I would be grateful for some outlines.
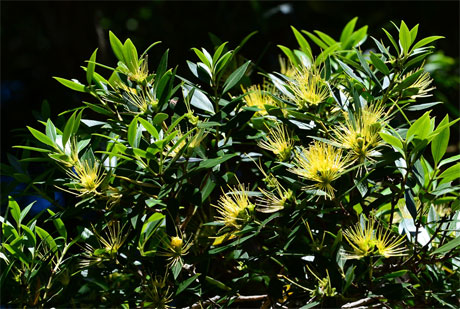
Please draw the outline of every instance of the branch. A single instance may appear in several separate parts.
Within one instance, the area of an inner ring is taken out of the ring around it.
[[[239,295],[234,300],[235,304],[237,302],[250,302],[259,301],[263,300],[269,296],[267,295],[257,295],[245,296]],[[205,306],[213,304],[222,298],[221,296],[215,296],[203,302],[199,302],[194,304],[189,307],[184,307],[184,309],[199,309]]]

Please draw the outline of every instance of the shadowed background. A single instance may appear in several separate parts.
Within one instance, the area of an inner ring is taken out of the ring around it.
[[[438,49],[443,51],[446,57],[441,56],[439,64],[441,68],[436,79],[437,89],[434,101],[441,100],[447,103],[437,113],[449,112],[453,117],[458,117],[459,95],[458,91],[459,19],[459,1],[414,2],[381,2],[318,1],[302,2],[259,1],[233,2],[224,1],[204,2],[153,1],[131,2],[106,1],[102,2],[1,2],[1,152],[2,163],[6,158],[6,152],[15,153],[10,147],[21,142],[11,133],[27,125],[38,127],[33,115],[33,110],[39,111],[42,101],[46,99],[50,103],[52,116],[56,117],[58,113],[78,105],[82,99],[93,100],[89,97],[72,91],[57,83],[52,77],[76,78],[85,82],[84,71],[79,69],[98,46],[98,62],[114,66],[116,62],[108,42],[108,31],[112,30],[122,41],[129,36],[141,52],[153,42],[162,41],[161,45],[154,47],[149,53],[149,61],[152,68],[166,48],[170,49],[170,67],[179,66],[179,74],[187,76],[186,59],[195,59],[190,47],[212,48],[209,32],[228,42],[232,49],[250,32],[257,30],[258,34],[246,44],[241,53],[267,71],[278,70],[278,43],[295,49],[297,44],[290,28],[291,24],[298,29],[320,30],[337,39],[344,25],[355,16],[359,17],[356,28],[369,24],[368,34],[380,38],[386,37],[380,27],[395,31],[390,21],[399,24],[401,18],[411,27],[420,22],[419,37],[442,35],[447,38],[436,43]],[[458,134],[453,132],[453,140],[458,141]]]

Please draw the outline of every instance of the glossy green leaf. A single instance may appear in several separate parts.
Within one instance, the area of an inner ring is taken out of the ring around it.
[[[191,284],[202,274],[198,273],[193,276],[185,280],[178,285],[175,295],[179,295],[181,293]]]
[[[358,17],[354,17],[353,19],[348,22],[342,31],[340,38],[340,42],[345,43],[346,40],[350,37],[354,30]]]
[[[388,133],[381,132],[379,133],[382,139],[387,143],[396,148],[399,152],[403,154],[403,152],[404,154],[402,141],[398,138],[392,135],[388,134]]]
[[[431,253],[431,255],[444,253],[456,248],[458,248],[460,245],[460,236],[459,236],[440,247]]]
[[[453,166],[452,166],[445,170],[442,174],[437,177],[438,179],[442,179],[440,183],[440,184],[449,182],[457,179],[460,178],[460,163],[458,163]]]
[[[139,143],[138,134],[138,120],[135,116],[131,122],[128,127],[128,130],[127,137],[129,145],[134,148],[138,148]]]
[[[449,127],[446,127],[433,138],[431,145],[431,150],[433,158],[436,164],[440,162],[446,151],[449,142],[450,132]],[[447,114],[438,126],[441,126],[449,122],[449,118]]]
[[[86,89],[84,85],[73,81],[62,78],[56,77],[52,77],[56,80],[65,86],[73,90],[80,92],[86,92]]]
[[[17,226],[20,226],[21,221],[20,223],[21,212],[20,208],[17,202],[10,196],[8,196],[8,205],[10,212],[10,213],[17,224]]]
[[[55,227],[59,234],[63,237],[66,242],[67,239],[67,231],[65,227],[64,222],[59,218],[53,218],[52,220]],[[55,214],[52,210],[48,209],[47,210],[48,212],[51,216],[55,216]]]
[[[391,34],[385,29],[383,27],[382,29],[385,33],[389,39],[395,49],[398,54],[400,53],[400,51],[398,45]]]
[[[191,105],[196,107],[213,114],[215,113],[214,108],[212,103],[204,93],[196,88],[192,88],[191,86],[187,85],[183,85],[182,89],[184,97],[188,97],[191,96],[190,101]]]
[[[90,58],[87,66],[86,75],[88,85],[91,85],[92,82],[95,69],[95,65],[97,52],[98,49],[96,47],[96,49],[92,54]]]
[[[431,37],[427,37],[423,39],[422,39],[415,44],[412,48],[412,50],[414,50],[418,48],[422,47],[434,41],[445,38],[446,37],[440,36],[429,36]]]
[[[123,49],[123,45],[121,42],[112,31],[109,31],[109,36],[110,44],[115,55],[119,61],[124,62],[125,62]]]
[[[411,38],[411,34],[407,26],[404,22],[405,21],[401,21],[401,24],[399,34],[399,40],[401,44],[401,46],[405,55],[408,54],[411,44],[412,40]]]
[[[412,124],[407,132],[406,137],[406,141],[409,142],[416,136],[421,139],[423,139],[427,137],[431,132],[430,131],[431,126],[430,125],[430,116],[429,118],[430,110],[423,115],[423,116],[418,119]]]
[[[223,92],[224,94],[238,84],[244,75],[251,61],[247,61],[247,62],[235,70],[227,79],[224,84],[223,88]]]
[[[200,168],[209,169],[207,168],[212,168],[217,165],[220,164],[221,164],[230,159],[239,155],[236,154],[234,153],[232,154],[226,154],[220,157],[216,158],[208,159],[200,162],[199,167]]]
[[[134,45],[130,39],[127,39],[123,47],[123,53],[125,61],[126,66],[127,65],[131,72],[135,72],[138,70],[139,66],[138,54],[136,49]]]
[[[152,121],[154,125],[159,125],[169,117],[167,114],[163,113],[157,113],[154,117]]]
[[[390,73],[390,71],[386,65],[378,56],[371,52],[370,54],[370,58],[375,67],[382,73],[385,75],[389,75]]]
[[[298,43],[300,47],[301,51],[302,51],[311,59],[313,58],[311,48],[308,42],[305,38],[297,29],[292,26],[291,27],[291,28]]]
[[[146,120],[140,117],[138,119],[139,121],[142,125],[149,133],[149,134],[157,140],[160,139],[159,134],[155,127],[150,123]]]
[[[54,148],[55,148],[55,144],[48,136],[37,130],[33,128],[27,126],[27,127],[34,137],[41,142],[45,144]]]
[[[42,241],[43,241],[47,244],[51,251],[57,254],[57,246],[55,241],[51,235],[45,230],[44,229],[37,226],[36,225],[35,230]]]

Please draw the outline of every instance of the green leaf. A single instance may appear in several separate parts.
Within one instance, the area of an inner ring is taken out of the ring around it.
[[[114,53],[118,60],[124,63],[125,61],[123,54],[123,45],[121,42],[112,31],[109,31],[109,36],[110,44]]]
[[[192,88],[192,86],[187,85],[183,85],[182,89],[183,91],[183,95],[185,98],[191,95],[190,103],[191,105],[213,114],[215,113],[214,108],[212,103],[204,93],[200,90],[196,88]]]
[[[86,92],[85,86],[83,84],[79,83],[69,80],[62,78],[56,77],[52,77],[56,80],[65,86],[73,90],[80,92]]]
[[[292,26],[291,27],[291,28],[298,43],[300,47],[301,51],[302,51],[311,59],[313,58],[311,48],[308,42],[305,38],[297,29]]]
[[[83,104],[84,104],[90,108],[92,110],[100,114],[108,116],[112,116],[114,114],[113,112],[109,110],[104,107],[90,103],[86,102],[83,102]]]
[[[384,141],[394,147],[402,154],[404,154],[402,141],[398,138],[392,135],[382,132],[379,133],[379,134]]]
[[[53,223],[57,230],[60,235],[61,236],[63,237],[66,242],[67,240],[67,231],[65,227],[64,222],[59,218],[53,218]],[[55,216],[55,214],[52,210],[48,209],[47,208],[48,213],[52,216]]]
[[[52,123],[50,119],[48,119],[46,125],[46,134],[54,143],[56,140],[56,128],[53,123]]]
[[[64,151],[67,142],[73,133],[74,133],[73,130],[75,123],[76,113],[75,111],[67,121],[63,132],[62,141],[62,145]]]
[[[138,136],[138,120],[136,116],[131,122],[128,127],[128,133],[127,137],[129,145],[134,148],[138,148],[139,141]]]
[[[313,301],[315,302],[312,302],[301,307],[299,308],[302,309],[307,309],[314,308],[320,304],[322,304],[318,301]]]
[[[410,31],[411,39],[411,43],[412,45],[415,41],[418,31],[419,24],[417,24],[417,25],[413,27]]]
[[[191,284],[202,274],[198,273],[193,276],[180,283],[177,288],[175,295],[177,296],[178,295],[182,292]]]
[[[442,174],[437,177],[438,179],[442,179],[440,183],[440,184],[449,182],[457,179],[460,178],[460,163],[458,163],[453,166],[452,166],[445,170]]]
[[[316,30],[313,31],[321,38],[322,42],[323,41],[329,46],[331,46],[337,43],[333,38],[326,34],[320,31]]]
[[[158,125],[162,123],[164,121],[169,117],[167,114],[163,113],[157,113],[154,117],[152,121],[154,123],[152,124]]]
[[[346,64],[339,60],[337,60],[338,64],[341,66],[345,73],[362,84],[364,84],[363,80],[355,74],[351,68]]]
[[[89,85],[91,85],[95,69],[96,56],[97,52],[98,49],[96,47],[96,49],[91,56],[88,63],[86,72],[86,76],[88,84]]]
[[[398,55],[400,53],[398,45],[391,34],[387,32],[387,30],[383,28],[382,29],[385,33],[394,47]]]
[[[135,72],[137,71],[139,67],[138,58],[138,54],[136,49],[134,45],[130,39],[127,39],[124,44],[123,49],[123,53],[125,61],[126,66],[127,65],[131,72]]]
[[[426,138],[431,132],[430,117],[429,118],[430,111],[427,111],[424,115],[415,121],[408,130],[406,136],[406,140],[408,143],[416,136],[422,139]]]
[[[422,39],[415,44],[412,48],[412,50],[414,50],[418,48],[422,47],[434,41],[445,38],[446,37],[440,36],[429,36],[431,37],[427,37],[423,39]]]
[[[281,45],[277,45],[288,58],[291,63],[295,66],[298,66],[299,64],[299,60],[295,54],[294,54],[292,50],[286,47]]]
[[[213,278],[209,276],[206,276],[205,279],[206,281],[212,285],[213,285],[220,289],[227,291],[231,291],[232,289],[220,281]]]
[[[228,42],[224,42],[218,47],[214,53],[213,57],[212,58],[212,62],[213,64],[217,64],[217,62],[225,47]]]
[[[244,75],[251,61],[247,61],[247,62],[235,70],[228,78],[225,82],[223,88],[223,95],[236,85],[238,84]]]
[[[377,56],[373,53],[371,52],[370,54],[370,58],[375,67],[382,73],[385,75],[389,75],[390,73],[390,71],[383,61]]]
[[[54,148],[55,148],[55,143],[47,136],[41,132],[35,129],[28,126],[27,127],[34,137],[41,142],[45,144]]]
[[[217,165],[222,163],[234,157],[238,156],[238,155],[234,153],[232,154],[226,154],[221,157],[216,158],[208,159],[205,160],[200,162],[199,167],[200,168],[209,169],[207,168],[212,168]]]
[[[146,120],[142,118],[139,117],[138,119],[141,123],[142,125],[149,133],[151,135],[157,140],[159,140],[160,139],[159,134],[155,127]]]
[[[8,196],[8,206],[10,210],[10,212],[14,220],[16,221],[18,227],[19,226],[20,226],[21,219],[20,221],[21,213],[21,211],[19,206],[17,202],[10,196]]]
[[[345,43],[345,42],[350,36],[353,33],[358,17],[355,17],[347,23],[342,32],[340,38],[340,42]]]
[[[433,252],[432,251],[431,255],[438,254],[442,253],[447,252],[460,246],[460,236],[459,236],[437,249]]]
[[[330,46],[318,55],[317,59],[315,60],[315,64],[318,65],[324,62],[329,55],[330,55],[340,47],[340,43],[336,43]]]
[[[210,70],[212,69],[212,65],[210,61],[203,52],[196,48],[192,48],[192,49],[198,57]]]
[[[449,142],[450,132],[449,127],[446,127],[433,138],[431,145],[431,150],[433,158],[436,164],[437,165],[445,154]],[[447,114],[438,126],[440,126],[449,122],[448,116]]]
[[[57,254],[57,246],[54,240],[49,233],[45,230],[37,226],[36,225],[35,230],[42,241],[46,242],[51,250],[53,252]]]
[[[404,22],[405,21],[401,21],[401,24],[399,32],[399,40],[401,44],[401,46],[405,55],[407,55],[409,51],[411,44],[412,40],[411,38],[411,34],[407,26]]]
[[[302,30],[302,32],[306,34],[311,40],[321,48],[325,50],[329,47],[329,46],[318,38],[318,37],[311,33],[305,30]]]
[[[34,201],[24,208],[21,212],[20,219],[19,217],[19,222],[23,222],[22,221],[26,216],[30,210],[37,201],[36,200]]]

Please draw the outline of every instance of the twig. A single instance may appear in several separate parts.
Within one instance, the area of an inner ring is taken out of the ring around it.
[[[260,301],[265,299],[269,296],[265,294],[266,295],[257,295],[245,296],[241,295],[237,296],[234,300],[234,302],[251,302]],[[216,302],[222,298],[221,296],[215,296],[203,302],[199,302],[194,304],[189,307],[184,307],[184,309],[198,309]]]

